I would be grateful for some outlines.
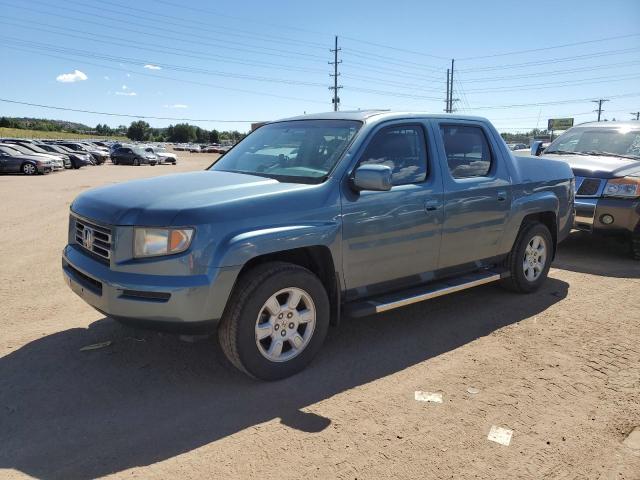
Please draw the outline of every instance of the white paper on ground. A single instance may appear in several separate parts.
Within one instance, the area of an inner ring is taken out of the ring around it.
[[[492,426],[488,435],[487,440],[495,442],[509,447],[513,432],[514,431],[496,426]]]
[[[421,391],[415,391],[414,396],[415,400],[425,402],[442,403],[442,393],[433,393]]]

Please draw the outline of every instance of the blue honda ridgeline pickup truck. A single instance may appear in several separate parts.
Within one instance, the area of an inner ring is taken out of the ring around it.
[[[269,123],[254,131],[205,171],[169,175],[96,188],[80,195],[71,205],[68,245],[63,250],[62,267],[69,287],[97,310],[124,323],[186,331],[217,324],[221,347],[235,367],[256,378],[271,380],[286,377],[303,369],[320,350],[330,324],[338,324],[342,312],[354,316],[373,314],[494,281],[521,293],[535,292],[545,280],[558,243],[567,235],[574,221],[574,177],[568,164],[552,160],[514,157],[492,125],[485,118],[376,111],[358,111],[310,115]]]

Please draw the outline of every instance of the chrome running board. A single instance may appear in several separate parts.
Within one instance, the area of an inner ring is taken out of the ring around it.
[[[446,295],[497,281],[508,276],[507,272],[499,272],[491,270],[487,270],[439,281],[420,287],[395,293],[356,302],[346,305],[346,313],[353,317],[359,317],[381,313],[386,311]]]

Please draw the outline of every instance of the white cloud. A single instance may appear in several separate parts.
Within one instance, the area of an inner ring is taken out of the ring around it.
[[[107,76],[102,77],[105,79],[103,80],[107,80],[107,81],[111,79],[109,78],[111,77]]]
[[[128,86],[126,85],[122,85],[122,90],[127,90],[128,88]]]
[[[143,68],[151,70],[160,70],[163,69],[159,66],[151,64],[145,64]]]
[[[130,73],[126,73],[126,77],[130,77]]]
[[[56,81],[63,83],[72,83],[78,81],[83,81],[88,79],[87,75],[81,71],[76,69],[74,72],[61,74],[56,77]]]
[[[170,105],[165,103],[164,108],[183,109],[187,109],[188,107],[188,105],[184,104],[174,104]]]
[[[135,92],[128,92],[119,91],[115,92],[116,95],[125,96],[137,96],[137,93]]]

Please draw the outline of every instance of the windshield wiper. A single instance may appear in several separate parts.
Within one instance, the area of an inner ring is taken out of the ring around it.
[[[611,152],[599,151],[589,151],[584,153],[591,155],[613,156],[611,157],[625,158],[635,160],[639,160],[640,162],[640,157],[631,155],[621,154]]]
[[[543,152],[543,155],[546,154],[570,155],[590,155],[590,153],[584,152],[569,151],[559,150],[553,150],[551,151],[547,151]]]

